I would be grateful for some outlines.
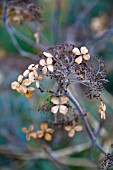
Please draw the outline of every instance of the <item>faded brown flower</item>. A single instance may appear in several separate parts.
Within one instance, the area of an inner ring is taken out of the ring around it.
[[[33,132],[34,128],[33,124],[32,126],[31,124],[29,127],[29,129],[28,129],[25,127],[22,128],[22,132],[26,134],[26,140],[28,141],[32,138],[36,139],[37,137],[37,136],[36,132]]]

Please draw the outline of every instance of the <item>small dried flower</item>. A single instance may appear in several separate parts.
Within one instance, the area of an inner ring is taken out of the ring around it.
[[[88,53],[88,49],[84,46],[80,48],[80,51],[79,49],[75,47],[72,51],[74,55],[78,56],[75,60],[76,63],[81,64],[83,60],[83,59],[87,61],[88,60],[90,59],[90,55]]]
[[[28,141],[32,138],[36,139],[37,137],[36,132],[33,132],[34,128],[33,124],[32,126],[31,124],[29,127],[29,129],[28,129],[25,127],[22,128],[22,132],[26,134],[26,140]]]
[[[82,131],[83,127],[80,125],[76,125],[76,122],[74,121],[72,126],[65,126],[64,130],[65,129],[67,132],[68,130],[68,136],[70,137],[74,137],[75,133],[75,131]]]
[[[32,96],[36,89],[33,87],[28,87],[27,90],[27,92],[23,95],[27,98],[32,98]]]
[[[40,138],[44,137],[46,139],[44,140],[51,141],[52,139],[52,138],[51,134],[54,133],[54,129],[50,128],[48,128],[48,123],[44,122],[40,124],[40,129],[42,130],[39,130],[35,133],[37,133],[37,137]]]
[[[68,110],[67,106],[63,105],[67,103],[68,99],[66,96],[63,96],[59,97],[52,97],[51,100],[52,103],[56,105],[51,108],[51,112],[55,114],[56,113],[59,111],[60,113],[65,114],[69,111]]]
[[[101,115],[101,119],[106,119],[106,112],[105,114],[106,110],[106,105],[101,101],[99,108],[99,112]]]
[[[41,66],[43,66],[42,70],[43,74],[46,74],[47,73],[47,69],[51,72],[53,72],[53,64],[52,66],[53,61],[51,57],[47,57],[46,61],[43,59],[41,59],[39,63],[40,63]]]

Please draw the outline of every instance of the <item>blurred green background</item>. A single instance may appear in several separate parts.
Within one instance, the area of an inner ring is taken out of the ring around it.
[[[37,105],[43,100],[44,96],[40,99],[41,94],[37,92],[38,95],[34,95],[32,99],[28,99],[14,91],[11,90],[10,86],[11,82],[17,79],[18,74],[21,74],[27,67],[31,63],[37,63],[28,57],[24,57],[18,53],[12,42],[10,35],[7,32],[1,20],[0,22],[0,170],[57,170],[58,168],[48,157],[44,152],[43,148],[43,144],[50,150],[54,152],[60,161],[65,164],[68,169],[73,170],[96,170],[101,166],[104,156],[95,148],[91,148],[90,140],[84,128],[82,132],[76,134],[72,139],[68,138],[67,133],[62,129],[56,131],[52,142],[44,142],[43,139],[41,144],[36,141],[32,140],[29,142],[26,141],[25,136],[20,129],[24,126],[28,127],[32,123],[36,128],[39,126],[39,122],[45,120],[45,115],[41,115],[37,110]],[[103,58],[106,64],[107,72],[107,77],[109,81],[106,85],[101,97],[106,104],[107,108],[107,118],[104,123],[97,138],[106,152],[112,153],[111,145],[113,142],[113,70],[113,0],[78,0],[39,0],[36,4],[43,6],[42,17],[45,20],[41,23],[37,22],[22,23],[21,25],[13,24],[13,27],[25,36],[35,43],[34,34],[38,27],[39,39],[37,45],[37,49],[32,47],[22,40],[21,36],[15,33],[15,37],[23,50],[32,53],[37,54],[43,49],[38,45],[42,44],[45,50],[48,46],[59,44],[66,42],[72,43],[78,46],[84,45],[87,46],[91,54],[94,54]],[[98,102],[95,100],[90,101],[84,96],[79,87],[72,87],[72,91],[76,91],[76,96],[84,109],[88,115],[89,121],[93,130],[98,129],[100,122],[100,116],[98,113]],[[47,83],[47,80],[43,83]]]

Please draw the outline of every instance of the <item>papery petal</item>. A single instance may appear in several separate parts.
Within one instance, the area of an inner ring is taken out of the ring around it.
[[[52,58],[47,58],[47,65],[51,65],[53,61]]]
[[[36,91],[37,90],[33,87],[28,87],[27,89],[28,93],[32,93]]]
[[[44,134],[44,131],[40,130],[39,129],[36,133],[38,138],[42,138]]]
[[[35,132],[33,132],[29,134],[29,136],[35,139],[37,138],[37,133]]]
[[[101,119],[106,119],[106,115],[104,111],[102,111],[101,114]]]
[[[84,46],[80,48],[81,54],[87,54],[88,53],[88,49]]]
[[[68,112],[68,108],[64,105],[60,105],[59,108],[59,112],[63,114],[66,114]]]
[[[75,126],[74,130],[75,128],[75,131],[82,131],[83,129],[84,128],[80,125],[76,125],[78,126]]]
[[[60,104],[59,99],[58,97],[52,97],[51,100],[52,103],[55,104]]]
[[[49,133],[54,133],[54,129],[50,128],[49,128],[45,131]]]
[[[48,73],[47,72],[47,67],[46,66],[42,68],[43,75],[44,74]]]
[[[63,97],[60,97],[60,104],[64,104],[67,103],[68,99],[69,98],[65,96],[61,96]]]
[[[55,114],[58,112],[59,106],[57,105],[58,106],[54,106],[51,108],[51,112]]]
[[[72,51],[74,55],[80,55],[81,54],[79,49],[75,47]]]
[[[23,85],[20,85],[20,87],[16,89],[19,93],[23,94],[27,92],[27,88]]]
[[[24,79],[22,83],[24,86],[28,86],[31,85],[31,81],[28,79]]]
[[[20,84],[23,80],[23,75],[19,75],[18,77],[18,81]]]
[[[51,58],[53,57],[50,53],[46,52],[43,52],[44,56]]]
[[[31,139],[29,134],[26,135],[26,140],[29,141]]]
[[[69,137],[74,137],[75,133],[75,130],[73,129],[71,129],[68,134]]]
[[[37,70],[39,66],[39,64],[36,64],[35,67]]]
[[[54,70],[52,65],[48,65],[47,67],[49,71],[53,72],[53,70]]]
[[[66,131],[70,131],[72,128],[72,126],[66,126],[64,128]]]
[[[46,131],[48,127],[48,123],[44,122],[43,122],[40,124],[40,128],[43,129],[41,130],[45,132]]]
[[[29,132],[26,127],[23,127],[22,130],[22,132],[27,134]]]
[[[27,98],[32,98],[32,93],[26,93],[23,95]]]
[[[37,77],[38,75],[37,70],[33,70],[34,77]]]
[[[46,65],[46,61],[43,59],[42,58],[39,62],[39,63],[41,66],[45,66]]]
[[[35,65],[36,64],[31,64],[28,66],[28,70],[32,70]]]
[[[51,141],[52,140],[52,136],[48,133],[45,133],[45,136],[44,136],[47,141]]]
[[[76,58],[75,61],[77,64],[81,64],[82,62],[82,56],[80,56]]]
[[[34,125],[31,124],[29,127],[29,131],[32,132],[34,129]]]
[[[34,82],[34,78],[35,79],[33,71],[31,72],[30,72],[28,76],[30,81],[33,82]]]
[[[36,82],[36,87],[39,88],[40,86],[38,79]]]
[[[83,56],[84,60],[88,61],[89,59],[90,61],[90,55],[88,54],[84,54]]]
[[[14,90],[20,87],[20,84],[16,81],[15,81],[11,83],[11,88]]]
[[[25,70],[23,74],[24,77],[27,77],[30,71],[29,70]]]

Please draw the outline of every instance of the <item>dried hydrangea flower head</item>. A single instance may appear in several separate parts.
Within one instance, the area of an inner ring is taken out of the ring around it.
[[[64,127],[65,130],[68,131],[68,136],[70,137],[74,137],[75,136],[75,132],[78,131],[82,131],[83,128],[82,125],[77,125],[75,121],[73,121],[72,127],[71,125],[67,126]]]
[[[6,4],[7,4],[6,8],[7,8],[8,23],[16,23],[20,24],[24,22],[22,21],[31,21],[36,20],[40,21],[42,20],[41,17],[41,13],[42,7],[37,6],[34,2],[33,0],[14,0],[16,1],[12,0],[6,0]]]
[[[54,129],[48,127],[48,123],[46,122],[42,122],[40,125],[40,129],[42,130],[38,130],[36,133],[38,138],[40,138],[44,137],[46,139],[44,140],[51,141],[52,139],[52,135],[50,134],[54,133]]]
[[[106,119],[106,105],[101,101],[99,108],[99,112],[101,115],[101,119]]]
[[[22,132],[26,134],[26,140],[28,140],[28,141],[32,138],[36,139],[37,137],[36,132],[33,132],[34,128],[33,124],[32,126],[31,124],[29,127],[29,129],[28,129],[24,127],[22,128]]]

